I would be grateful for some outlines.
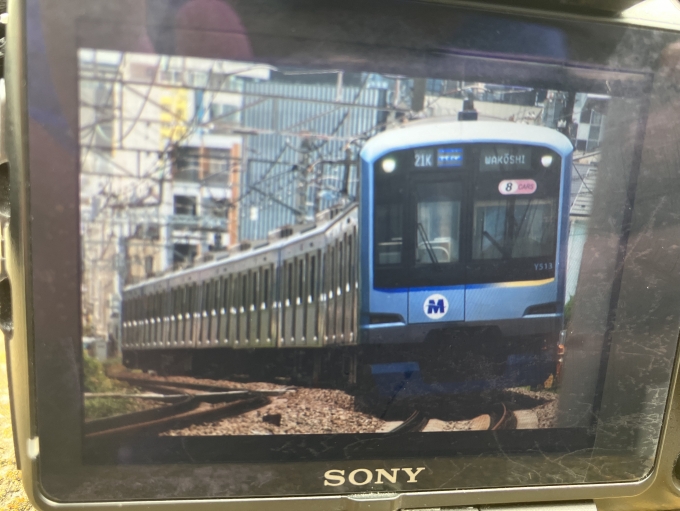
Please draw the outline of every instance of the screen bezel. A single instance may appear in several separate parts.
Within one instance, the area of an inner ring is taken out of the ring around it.
[[[40,428],[41,446],[42,469],[44,470],[45,475],[52,470],[51,465],[55,468],[58,466],[64,467],[64,464],[60,463],[53,465],[50,463],[56,460],[50,458],[54,455],[50,451],[50,444],[54,446],[54,442],[58,440],[67,442],[58,450],[64,453],[70,453],[66,458],[60,458],[60,461],[68,460],[65,466],[74,467],[80,464],[78,463],[70,463],[70,461],[74,460],[74,451],[70,450],[74,445],[73,442],[73,437],[77,436],[70,433],[63,435],[66,431],[57,431],[58,434],[53,436],[51,440],[49,431],[47,431],[47,420],[49,416],[56,418],[60,415],[56,413],[59,407],[59,403],[64,403],[57,400],[53,401],[51,409],[46,405],[45,399],[44,388],[43,386],[42,399],[39,397],[38,406],[39,412],[41,415],[41,421],[45,421],[44,426]],[[54,353],[49,353],[45,346],[36,346],[36,358],[38,370],[38,393],[40,397],[41,391],[40,389],[41,385],[40,381],[47,375],[45,372],[45,364],[48,362],[55,367],[68,367],[68,364],[73,362],[74,358],[73,357],[77,358],[79,347],[79,343],[78,338],[70,340],[73,344],[73,351],[65,350],[61,357],[54,358]],[[32,235],[33,235],[32,241],[34,250],[40,246],[40,243],[50,238],[49,234],[45,231],[40,231],[34,227]],[[29,133],[31,137],[31,140],[40,140],[40,134],[36,132],[41,129],[39,124],[32,122],[29,128]],[[68,272],[63,277],[62,282],[72,289],[69,290],[73,291],[78,289],[78,285],[72,282],[69,285]],[[73,392],[73,387],[69,387],[68,383],[62,380],[56,387],[57,388],[71,389]],[[33,263],[33,271],[38,272],[41,270],[40,265],[36,264],[35,257]],[[39,293],[39,287],[33,282],[33,292],[36,297]],[[39,304],[39,300],[36,300],[32,303],[36,311],[40,309]],[[75,53],[69,57],[68,55],[60,55],[67,60],[70,59],[75,60]],[[66,94],[64,91],[63,86],[65,82],[60,82],[62,94]],[[65,189],[77,191],[77,184],[75,188],[67,188]],[[65,54],[69,52],[63,48],[61,51]],[[52,374],[49,376],[56,376],[57,380],[61,376]],[[89,467],[90,470],[99,471],[92,467]],[[67,307],[71,305],[70,303],[66,302],[65,303]],[[118,32],[116,37],[120,37],[120,32]],[[74,44],[68,48],[76,47],[74,42]],[[67,364],[54,363],[58,361]],[[529,461],[527,460],[523,460],[523,464]],[[36,321],[36,330],[39,324]],[[68,192],[64,196],[69,197]],[[68,257],[64,261],[69,262]],[[72,258],[71,261],[78,259],[76,258]],[[40,220],[37,216],[35,220]],[[64,224],[60,224],[62,229]],[[75,452],[80,451],[77,448]],[[62,220],[54,220],[58,222]],[[76,313],[75,317],[79,317]],[[63,382],[64,386],[62,387],[61,386]],[[34,254],[38,252],[37,249]],[[70,309],[73,310],[74,306]],[[46,450],[43,446],[47,447]],[[111,32],[109,35],[113,35]],[[70,196],[73,196],[72,192]],[[40,371],[43,371],[42,375]],[[71,384],[73,381],[71,378]],[[63,75],[61,78],[64,79]],[[123,37],[122,39],[127,39]],[[467,56],[463,58],[468,58]]]

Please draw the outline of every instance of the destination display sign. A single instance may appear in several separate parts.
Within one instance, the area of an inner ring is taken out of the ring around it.
[[[437,150],[437,167],[459,167],[463,165],[463,148],[442,148]]]
[[[490,145],[482,148],[480,156],[480,171],[498,171],[527,170],[531,170],[531,148],[527,147],[508,145]]]

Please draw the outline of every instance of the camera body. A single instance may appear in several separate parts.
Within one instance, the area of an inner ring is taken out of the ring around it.
[[[3,232],[11,309],[4,317],[17,455],[29,496],[39,508],[159,508],[432,509],[459,507],[531,509],[676,509],[680,498],[677,378],[680,224],[677,97],[680,11],[673,2],[645,2],[615,15],[448,2],[356,2],[161,0],[124,3],[34,0],[10,2],[6,72],[10,215]]]

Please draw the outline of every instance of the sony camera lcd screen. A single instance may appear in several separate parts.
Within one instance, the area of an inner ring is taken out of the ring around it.
[[[94,1],[70,5],[72,20],[47,19],[55,1],[28,1],[28,98],[38,399],[57,427],[40,434],[46,467],[42,483],[67,498],[120,498],[133,477],[136,497],[290,495],[634,480],[643,477],[653,465],[675,353],[679,316],[677,311],[678,205],[668,181],[678,168],[674,142],[649,132],[674,108],[663,99],[669,78],[659,73],[671,41],[663,32],[591,23],[582,36],[572,22],[485,14],[450,6],[411,2],[325,3],[223,0],[148,0],[123,13]],[[56,398],[56,380],[70,393]]]

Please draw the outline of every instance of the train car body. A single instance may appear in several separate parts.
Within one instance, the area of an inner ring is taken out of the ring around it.
[[[555,352],[563,323],[567,254],[570,181],[573,148],[569,140],[555,129],[504,122],[454,122],[426,120],[382,133],[368,141],[361,152],[362,172],[360,211],[361,254],[361,282],[360,337],[362,344],[388,346],[399,344],[420,345],[412,350],[412,361],[403,349],[390,356],[390,363],[372,365],[374,375],[418,375],[442,371],[425,370],[423,366],[444,367],[444,379],[458,380],[457,385],[480,389],[495,386],[537,384],[554,369]],[[478,370],[483,357],[494,368],[489,371]],[[470,378],[456,378],[467,371]],[[453,362],[467,360],[464,367]],[[441,362],[449,356],[451,364]]]
[[[263,352],[270,348],[321,348],[333,345],[356,345],[358,299],[356,261],[357,229],[357,206],[350,203],[346,208],[336,208],[318,216],[315,224],[282,228],[272,233],[269,239],[211,262],[151,279],[126,287],[123,295],[122,340],[124,361],[127,366],[175,371],[182,365],[197,367],[218,364],[245,364],[243,355],[234,355],[235,351]]]

